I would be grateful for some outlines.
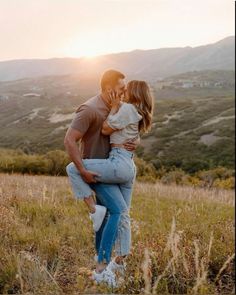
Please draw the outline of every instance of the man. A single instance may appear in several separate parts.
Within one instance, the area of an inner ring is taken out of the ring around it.
[[[91,159],[103,159],[108,158],[110,150],[109,136],[106,136],[101,133],[103,123],[106,119],[111,109],[111,103],[109,93],[112,90],[121,96],[125,90],[124,74],[114,70],[109,70],[104,73],[101,80],[101,94],[91,98],[83,104],[77,109],[75,118],[73,120],[71,125],[66,134],[64,142],[67,151],[76,168],[80,171],[84,181],[90,184],[91,188],[95,191],[97,199],[97,203],[105,206],[109,210],[109,198],[116,199],[116,193],[120,186],[116,184],[110,184],[96,183],[95,174],[91,171],[85,171],[82,160],[86,158]],[[130,253],[131,236],[129,210],[122,211],[115,248],[117,257],[111,263],[113,270],[118,269],[116,270],[124,271],[123,259]],[[105,218],[102,225],[96,235],[96,245],[97,253],[99,248],[103,231],[106,224],[106,218]],[[138,141],[136,142],[129,142],[125,144],[125,148],[130,151],[133,151],[137,147]],[[126,208],[130,208],[131,199],[131,195],[128,195],[123,198],[125,198]],[[78,147],[77,142],[80,141],[80,150]],[[119,206],[118,199],[117,200],[117,206]]]

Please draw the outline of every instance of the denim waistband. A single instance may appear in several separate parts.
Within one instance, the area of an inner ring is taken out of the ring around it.
[[[134,157],[134,153],[127,150],[123,148],[119,147],[112,147],[111,152],[112,153],[122,154],[122,155],[130,157],[132,159]]]

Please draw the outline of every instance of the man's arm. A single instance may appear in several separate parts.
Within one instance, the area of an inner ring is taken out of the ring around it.
[[[80,172],[80,173],[84,180],[88,183],[95,183],[96,181],[93,177],[98,175],[98,174],[94,172],[86,170],[83,164],[79,149],[77,145],[77,143],[82,137],[83,136],[81,132],[77,130],[70,127],[67,131],[66,136],[65,134],[64,144],[69,156],[74,163],[76,167]]]
[[[135,151],[140,143],[140,137],[138,136],[139,137],[134,137],[136,138],[130,140],[123,144],[126,150],[131,151]],[[108,125],[106,121],[103,123],[102,134],[105,135],[110,135],[114,132],[118,130],[119,129],[113,129]]]
[[[138,136],[124,143],[124,146],[126,150],[131,151],[135,151],[138,146],[140,143],[140,137],[138,134]],[[107,136],[111,135],[111,134],[120,129],[114,129],[109,126],[106,119],[103,124],[102,131],[101,131],[103,135],[107,135]]]
[[[112,128],[106,123],[108,122],[104,121],[102,129],[102,131],[101,131],[103,135],[109,136],[110,135],[117,130]]]

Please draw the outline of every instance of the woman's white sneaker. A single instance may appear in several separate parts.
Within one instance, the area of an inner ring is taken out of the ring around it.
[[[126,269],[126,265],[125,263],[121,264],[117,264],[115,260],[115,258],[108,264],[107,268],[111,271],[113,272],[117,272],[121,275],[124,276],[125,274]]]
[[[107,268],[105,268],[101,273],[97,273],[94,269],[92,276],[93,280],[95,280],[98,284],[101,283],[106,283],[109,287],[113,287],[113,288],[117,286],[116,279],[116,277],[114,273]]]
[[[99,205],[95,205],[95,209],[96,209],[95,213],[91,213],[89,214],[90,216],[91,221],[92,219],[93,224],[93,228],[96,233],[100,228],[102,224],[106,214],[107,208],[103,206]]]

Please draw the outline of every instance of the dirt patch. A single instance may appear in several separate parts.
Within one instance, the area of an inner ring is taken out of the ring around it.
[[[223,120],[232,119],[236,118],[235,117],[234,115],[230,116],[221,116],[214,118],[210,119],[210,120],[205,122],[205,123],[202,124],[202,126],[206,126],[217,123]]]
[[[223,138],[215,135],[213,134],[215,133],[209,133],[211,134],[206,134],[202,135],[199,141],[200,142],[204,143],[205,145],[209,146],[215,143],[218,140]]]
[[[74,113],[70,114],[63,114],[55,113],[51,115],[48,119],[50,122],[51,123],[56,123],[72,120],[74,117]]]

